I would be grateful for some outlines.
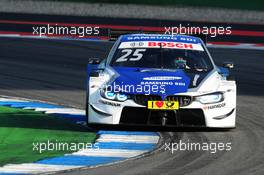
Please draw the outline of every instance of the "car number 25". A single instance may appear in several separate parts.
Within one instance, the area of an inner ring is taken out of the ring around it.
[[[133,53],[133,50],[131,49],[124,49],[120,52],[125,53],[125,54],[120,57],[116,59],[116,62],[134,61],[139,61],[143,56],[143,52],[147,51],[145,50],[147,49],[136,49]]]

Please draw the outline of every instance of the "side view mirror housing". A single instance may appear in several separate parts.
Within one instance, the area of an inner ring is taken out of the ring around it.
[[[90,77],[99,77],[99,72],[97,71],[93,71],[90,73]]]
[[[234,68],[234,63],[232,62],[224,62],[222,66],[225,68],[232,69]]]
[[[90,77],[99,77],[100,75],[100,71],[101,73],[104,69],[103,68],[99,68],[99,64],[100,64],[102,60],[99,58],[90,58],[87,66],[87,75]]]
[[[102,61],[101,60],[100,58],[89,58],[89,62],[87,63],[91,64],[96,65],[94,64],[98,64]]]

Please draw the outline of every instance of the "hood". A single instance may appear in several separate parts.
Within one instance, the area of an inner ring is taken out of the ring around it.
[[[148,95],[150,94],[155,95],[159,95],[163,98],[169,95],[173,95],[177,93],[183,93],[188,91],[188,88],[192,88],[197,87],[204,78],[208,73],[201,73],[197,74],[191,73],[186,73],[182,70],[168,70],[164,69],[142,68],[118,67],[111,67],[115,70],[115,74],[109,84],[114,91],[123,92],[129,94],[144,94]]]

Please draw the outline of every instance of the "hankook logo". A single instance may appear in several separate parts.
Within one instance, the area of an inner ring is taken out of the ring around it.
[[[100,102],[107,105],[116,106],[122,106],[118,103],[110,102],[102,100],[99,100],[99,102]]]
[[[225,106],[227,104],[224,103],[219,104],[210,106],[206,106],[202,108],[205,110],[210,109],[221,108]]]

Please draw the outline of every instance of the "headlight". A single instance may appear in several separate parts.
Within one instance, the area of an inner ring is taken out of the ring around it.
[[[109,91],[102,90],[101,92],[101,96],[107,99],[111,100],[122,101],[122,102],[127,100],[128,98],[129,97],[125,94],[121,93],[117,93]]]
[[[119,101],[123,101],[127,100],[128,96],[127,98],[127,95],[118,93],[116,97],[117,100]]]
[[[214,93],[200,96],[196,97],[196,100],[204,104],[217,103],[223,101],[224,99],[223,93],[219,92],[215,93]]]
[[[102,96],[108,99],[114,100],[116,98],[116,94],[113,92],[106,91],[102,94],[105,94]]]

